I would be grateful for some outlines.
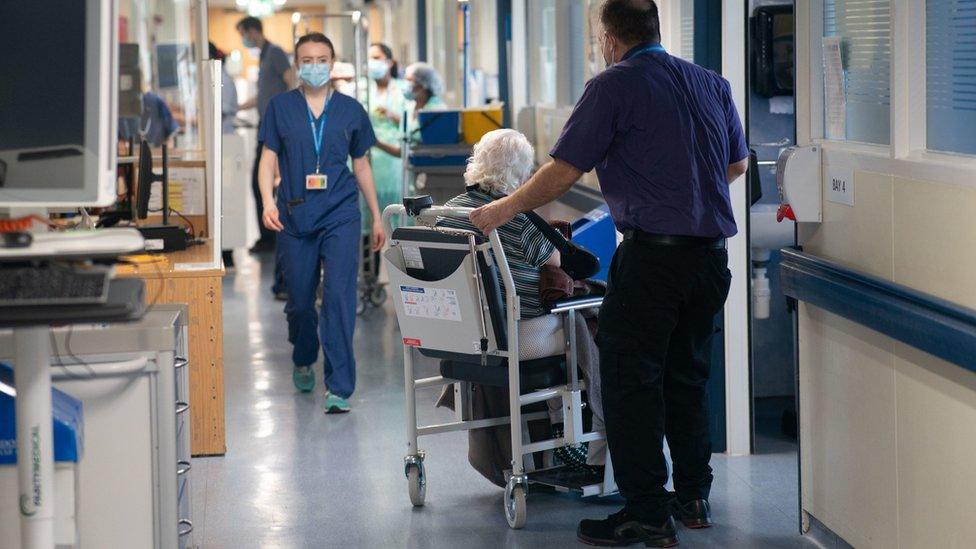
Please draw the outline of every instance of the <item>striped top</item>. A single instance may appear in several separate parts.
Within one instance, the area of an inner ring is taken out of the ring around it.
[[[513,220],[499,228],[498,232],[520,300],[522,319],[536,317],[548,314],[548,310],[542,305],[540,295],[540,268],[550,257],[554,251],[554,247],[524,214],[518,214]],[[445,206],[457,207],[477,208],[491,202],[492,198],[479,190],[471,190],[448,201]],[[437,226],[448,228],[480,232],[468,219],[442,218],[437,221]],[[501,289],[504,297],[505,289],[502,284]]]

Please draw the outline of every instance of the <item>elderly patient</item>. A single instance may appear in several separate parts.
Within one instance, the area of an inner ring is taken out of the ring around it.
[[[498,129],[485,134],[475,146],[464,175],[467,191],[446,202],[447,206],[477,208],[514,191],[531,175],[534,165],[534,149],[523,134],[511,129]],[[527,320],[549,314],[540,297],[541,269],[560,266],[560,254],[524,214],[519,214],[511,221],[497,229],[520,300],[521,320]],[[510,465],[510,446],[508,427],[481,429],[470,432],[469,461],[479,472],[497,484],[504,486],[502,471]],[[598,353],[582,317],[577,330],[579,362],[588,388],[588,395],[594,416],[594,429],[602,429],[602,406],[599,402]],[[590,445],[587,457],[582,447],[560,449],[556,454],[564,461],[581,465],[603,465],[605,444],[598,442]],[[486,387],[480,391],[480,396],[496,401],[483,403],[484,417],[508,414],[507,393]],[[563,419],[560,398],[549,401],[550,418],[555,436],[559,435]],[[467,219],[441,218],[436,224],[441,227],[479,232]],[[438,404],[446,405],[454,393],[445,392]],[[552,431],[542,436],[553,436]]]
[[[446,206],[477,208],[513,191],[531,175],[534,165],[534,149],[522,133],[509,129],[498,129],[485,134],[475,146],[464,176],[468,191],[446,202]],[[543,265],[560,266],[559,252],[522,213],[497,230],[508,261],[520,300],[522,320],[548,314],[540,299],[540,269]],[[467,219],[445,218],[438,221],[438,226],[473,231],[478,231]]]

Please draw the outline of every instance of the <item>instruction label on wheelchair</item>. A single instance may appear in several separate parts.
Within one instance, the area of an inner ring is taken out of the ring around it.
[[[401,245],[400,247],[403,255],[405,266],[410,269],[424,269],[424,265],[421,253],[420,248],[415,246]]]
[[[405,286],[400,286],[400,292],[405,314],[412,317],[462,322],[456,290]]]

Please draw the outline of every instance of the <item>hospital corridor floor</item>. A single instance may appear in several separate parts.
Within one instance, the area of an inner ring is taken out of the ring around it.
[[[421,439],[420,447],[426,451],[427,503],[423,508],[410,507],[404,470],[405,436],[402,352],[391,301],[359,318],[355,339],[359,381],[349,415],[324,415],[321,357],[316,365],[316,391],[300,395],[292,385],[290,355],[283,304],[275,301],[267,287],[271,278],[271,255],[239,256],[237,266],[224,279],[224,359],[227,455],[194,459],[192,473],[194,527],[193,545],[206,548],[500,548],[559,548],[580,546],[575,534],[579,519],[605,516],[621,507],[620,498],[597,499],[529,490],[527,527],[518,531],[509,529],[502,511],[503,491],[486,480],[467,464],[467,434],[443,434]],[[694,532],[679,526],[681,547],[806,547],[809,543],[797,534],[796,454],[787,448],[784,452],[747,457],[714,456],[715,480],[711,496],[715,527]],[[423,423],[451,421],[450,412],[433,408],[435,393],[426,390],[418,395],[418,415]],[[434,375],[434,363],[420,363],[417,376]]]

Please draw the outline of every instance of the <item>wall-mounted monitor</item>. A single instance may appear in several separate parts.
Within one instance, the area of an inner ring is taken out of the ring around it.
[[[116,2],[112,0],[32,0],[0,2],[0,86],[0,207],[21,206],[59,207],[111,205],[115,200],[117,101],[117,37]]]

